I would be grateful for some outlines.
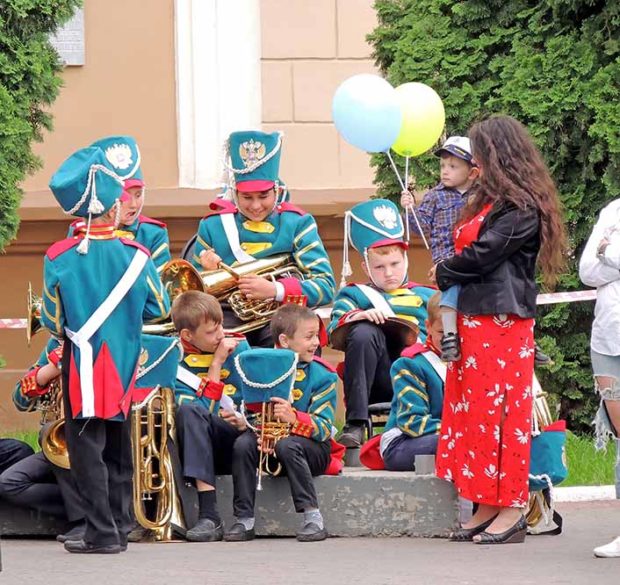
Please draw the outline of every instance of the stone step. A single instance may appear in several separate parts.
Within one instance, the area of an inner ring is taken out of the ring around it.
[[[457,523],[458,509],[456,494],[451,484],[438,479],[432,475],[418,475],[413,472],[370,471],[364,468],[346,468],[341,476],[321,476],[315,479],[321,510],[331,536],[412,536],[435,537],[447,536]],[[257,493],[256,506],[256,533],[260,536],[293,536],[300,525],[300,516],[294,512],[288,481],[284,478],[263,477],[263,491]],[[61,523],[44,515],[10,506],[5,502],[0,502],[0,535],[11,536],[55,535],[64,528]],[[227,526],[232,525],[232,477],[220,476],[217,481],[219,509]]]

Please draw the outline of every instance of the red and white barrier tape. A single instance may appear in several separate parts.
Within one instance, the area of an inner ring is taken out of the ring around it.
[[[537,298],[537,305],[555,304],[559,303],[587,301],[596,299],[596,290],[584,290],[582,291],[563,292],[553,293],[539,294]],[[25,329],[27,326],[27,319],[0,319],[0,329]],[[331,311],[331,307],[323,307],[314,311],[323,319],[330,319]]]

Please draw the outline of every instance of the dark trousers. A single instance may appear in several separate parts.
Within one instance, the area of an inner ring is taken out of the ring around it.
[[[431,455],[436,453],[439,436],[436,432],[432,434],[424,435],[418,437],[414,437],[404,434],[397,437],[389,444],[383,455],[384,464],[386,469],[390,471],[411,471],[415,469],[415,455]]]
[[[248,343],[251,347],[259,347],[270,348],[274,346],[272,335],[271,337],[270,323],[268,323],[255,330],[245,333],[246,339]],[[224,329],[227,330],[234,328],[244,323],[234,313],[228,304],[224,303],[223,302],[222,307],[224,317],[223,322]]]
[[[20,461],[0,475],[0,494],[8,501],[16,505],[37,510],[73,522],[82,519],[84,515],[83,506],[70,472],[60,468],[50,463],[41,451]]]
[[[368,403],[388,402],[392,401],[393,391],[390,370],[392,364],[399,356],[403,348],[395,345],[387,339],[383,331],[376,325],[367,321],[361,321],[351,326],[347,336],[345,350],[344,383],[344,397],[347,422],[362,422],[368,419]]]
[[[275,454],[283,469],[282,475],[288,477],[295,509],[299,513],[309,509],[318,508],[318,499],[312,477],[323,474],[327,468],[330,460],[331,446],[330,442],[319,442],[303,437],[292,435],[278,441],[275,448]],[[256,433],[248,429],[237,440],[234,445],[232,470],[234,487],[233,510],[236,518],[247,518],[254,517],[254,510],[259,456]]]
[[[70,459],[72,476],[84,502],[86,526],[85,542],[93,544],[124,544],[133,525],[132,516],[132,479],[133,473],[130,418],[124,421],[114,421],[95,418],[89,419],[74,419],[71,415],[71,409],[69,401],[68,380],[70,352],[65,350],[63,357],[62,381],[63,385],[63,399],[65,411],[65,433]],[[65,349],[71,346],[67,340]]]
[[[27,444],[19,440],[7,438],[2,438],[0,441],[0,474],[19,461],[33,454],[32,448]]]
[[[196,402],[189,402],[181,405],[176,414],[177,435],[180,443],[180,449],[184,477],[188,479],[200,480],[214,487],[217,475],[230,475],[232,470],[233,445],[241,433],[217,415],[209,413],[205,407]]]

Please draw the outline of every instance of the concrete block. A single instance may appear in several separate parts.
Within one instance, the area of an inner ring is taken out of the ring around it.
[[[336,54],[336,13],[334,0],[288,0],[284,2],[280,0],[261,0],[261,25],[262,59],[328,58],[334,58]]]
[[[376,13],[373,7],[374,0],[337,0],[338,47],[338,58],[366,58],[370,56],[372,48],[366,41],[366,35],[373,31],[377,23]]]
[[[64,527],[63,522],[56,518],[36,511],[16,506],[0,500],[0,533],[2,537],[9,536],[47,536],[54,537],[63,531]]]
[[[322,476],[315,479],[321,511],[330,535],[351,537],[370,536],[401,536],[446,537],[458,522],[458,506],[456,494],[451,484],[429,475],[421,476],[411,472],[393,472],[346,468],[341,476]],[[293,536],[299,527],[300,517],[294,510],[287,478],[263,477],[263,491],[257,493],[256,508],[256,534],[263,536]],[[232,519],[232,478],[228,476],[218,477],[218,505],[226,524],[230,526]]]

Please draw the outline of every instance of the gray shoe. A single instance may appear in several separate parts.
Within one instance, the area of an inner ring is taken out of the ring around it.
[[[224,540],[230,542],[236,542],[253,540],[255,537],[255,533],[254,529],[246,530],[245,526],[241,522],[237,522],[226,532],[224,536]]]
[[[303,542],[315,542],[325,540],[328,536],[327,532],[325,528],[320,528],[317,524],[313,522],[306,523],[297,533],[296,537],[298,541]]]
[[[353,448],[360,447],[364,441],[365,429],[363,426],[351,425],[345,425],[341,434],[337,440],[341,444],[347,448]]]
[[[210,542],[221,541],[223,538],[223,524],[221,521],[217,526],[213,520],[206,518],[199,519],[197,524],[186,532],[186,540],[193,542]]]

